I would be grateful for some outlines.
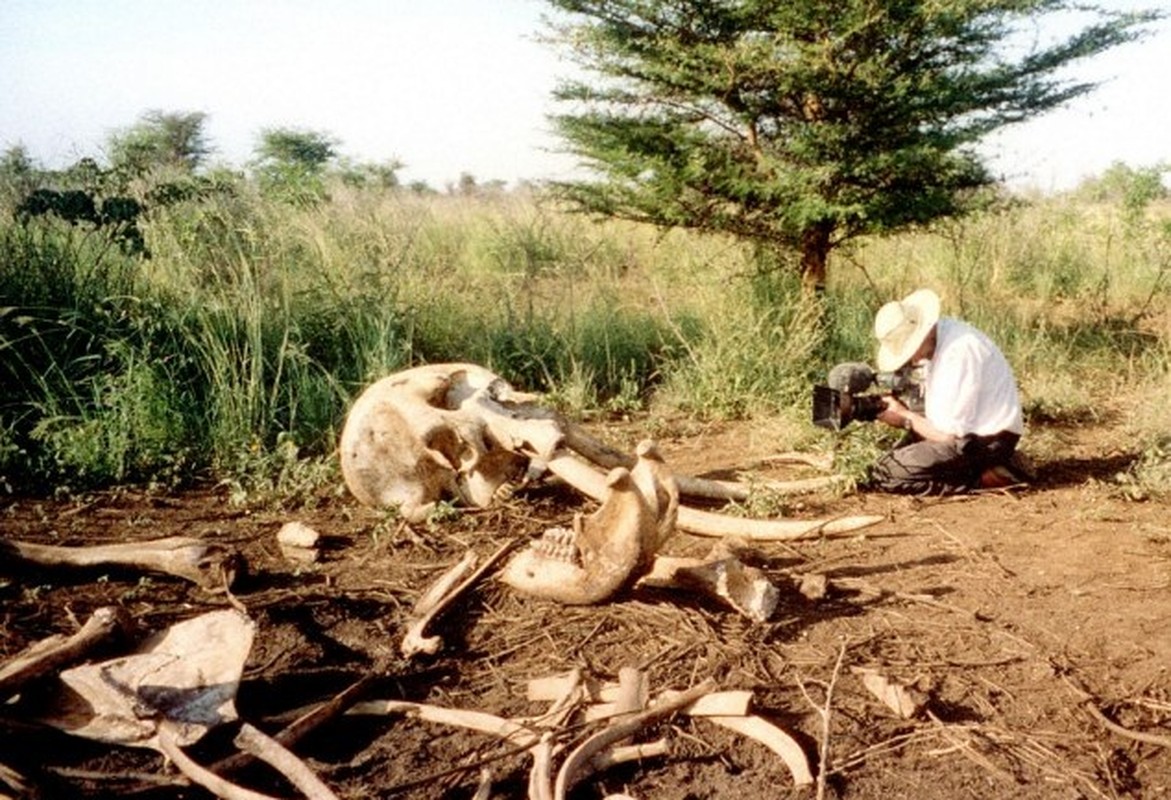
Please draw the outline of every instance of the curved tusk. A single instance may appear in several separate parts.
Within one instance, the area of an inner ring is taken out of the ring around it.
[[[785,541],[816,535],[830,535],[847,533],[871,526],[883,521],[885,517],[878,515],[847,516],[842,518],[804,521],[790,520],[758,520],[728,516],[680,505],[678,509],[677,528],[693,534],[712,537],[743,537],[755,541]],[[600,502],[605,497],[605,476],[571,453],[560,449],[547,463],[548,469],[578,490]]]
[[[578,426],[563,420],[564,445],[589,462],[607,470],[620,466],[633,469],[637,458],[621,452],[593,437]],[[738,502],[748,500],[753,488],[738,482],[675,474],[674,478],[680,494],[687,497]],[[847,479],[843,476],[831,475],[788,481],[763,481],[756,484],[757,488],[783,495],[808,493],[836,487]]]

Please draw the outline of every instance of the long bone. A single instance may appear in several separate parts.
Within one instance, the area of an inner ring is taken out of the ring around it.
[[[885,518],[878,515],[847,516],[839,519],[802,521],[790,520],[758,520],[718,514],[680,505],[678,509],[677,528],[693,534],[715,537],[739,536],[757,541],[781,541],[798,539],[819,534],[831,535],[855,531],[881,522]],[[604,492],[604,476],[568,450],[562,449],[545,462],[550,471],[587,496],[600,500]]]
[[[72,567],[76,568],[117,567],[162,573],[186,579],[208,590],[220,590],[230,587],[242,562],[238,554],[224,547],[191,537],[175,536],[159,539],[92,546],[53,546],[13,540],[0,540],[0,563],[9,558],[44,567]]]

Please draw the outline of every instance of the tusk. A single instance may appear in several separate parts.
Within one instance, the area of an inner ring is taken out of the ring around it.
[[[755,541],[783,541],[818,535],[829,535],[847,533],[874,525],[886,519],[879,515],[848,516],[836,519],[804,521],[788,520],[757,520],[727,516],[684,506],[678,508],[677,528],[693,534],[712,537],[743,537]],[[549,470],[586,495],[600,501],[604,497],[605,477],[592,467],[570,453],[560,450],[547,463]]]
[[[636,459],[615,449],[593,437],[578,426],[562,420],[565,446],[584,458],[589,462],[607,470],[620,466],[633,469]],[[748,500],[752,489],[739,482],[718,480],[676,474],[674,477],[681,495],[700,499],[742,502]],[[810,493],[836,487],[847,480],[844,476],[833,475],[790,481],[763,481],[756,484],[757,488],[783,495]],[[809,455],[804,462],[825,469],[824,463]]]

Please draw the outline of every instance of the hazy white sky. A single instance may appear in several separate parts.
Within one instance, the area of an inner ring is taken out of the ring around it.
[[[31,0],[0,0],[0,148],[22,143],[37,161],[54,168],[98,154],[111,132],[131,125],[147,110],[207,113],[206,130],[218,160],[241,166],[250,156],[261,128],[292,127],[327,133],[340,141],[339,153],[359,161],[402,160],[404,181],[422,180],[440,189],[467,172],[480,181],[551,178],[571,173],[573,161],[558,154],[544,115],[554,111],[549,94],[568,69],[555,52],[533,40],[546,4],[539,0]],[[993,168],[1016,185],[1063,189],[1119,160],[1140,167],[1171,159],[1171,20],[1164,20],[1149,39],[1104,55],[1078,73],[1107,84],[1074,106],[1003,134],[987,148]],[[1133,3],[1104,0],[1106,7],[1167,7],[1168,0]]]

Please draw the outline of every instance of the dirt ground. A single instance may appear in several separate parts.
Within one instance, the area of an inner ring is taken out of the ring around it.
[[[1110,480],[1130,462],[1114,429],[1091,427],[1045,431],[1062,457],[1038,460],[1039,480],[1026,488],[948,499],[824,494],[793,500],[788,512],[794,519],[877,513],[884,521],[854,534],[751,546],[741,558],[765,571],[782,590],[781,607],[767,623],[754,623],[718,603],[667,590],[631,590],[603,606],[566,608],[518,596],[493,579],[482,582],[435,627],[445,641],[440,653],[407,661],[398,654],[405,621],[421,591],[470,548],[484,557],[506,541],[534,535],[591,507],[571,491],[549,484],[523,490],[498,507],[427,525],[405,526],[395,516],[364,509],[339,491],[304,511],[235,508],[219,488],[163,496],[125,489],[63,501],[11,497],[0,504],[0,535],[6,539],[76,546],[183,534],[237,548],[248,566],[231,590],[258,628],[235,703],[242,719],[268,732],[360,681],[362,698],[409,700],[515,718],[539,715],[547,705],[526,700],[527,681],[577,668],[598,681],[614,681],[624,666],[645,670],[652,694],[713,679],[719,688],[751,690],[756,713],[788,731],[801,745],[818,781],[798,790],[782,760],[759,744],[701,719],[673,715],[637,733],[637,740],[668,738],[672,752],[598,772],[570,794],[579,799],[622,793],[644,800],[744,797],[933,798],[1171,798],[1171,506],[1125,499]],[[470,798],[486,768],[492,775],[491,798],[526,797],[529,755],[490,736],[400,715],[339,717],[325,724],[293,747],[340,798]],[[228,598],[176,579],[108,571],[84,574],[20,569],[0,559],[0,660],[51,634],[70,634],[100,606],[116,606],[126,614],[128,643],[183,619],[228,605]],[[154,751],[94,743],[30,724],[24,695],[0,708],[0,797],[204,798]],[[724,425],[658,438],[668,462],[678,472],[717,478],[745,472],[775,480],[806,475],[790,466],[761,467],[772,451],[767,436],[747,425]],[[326,537],[320,562],[302,566],[281,557],[274,535],[290,519],[306,523]],[[915,692],[921,703],[910,718],[900,717],[862,684],[867,670]],[[276,797],[298,796],[277,772],[255,765],[232,774],[237,783]],[[223,725],[186,751],[204,765],[233,753],[233,725]],[[703,554],[713,541],[680,533],[667,547],[672,553]],[[794,589],[802,575],[828,578],[826,596],[811,600]],[[562,729],[570,744],[595,728]],[[25,693],[51,692],[51,681]]]

